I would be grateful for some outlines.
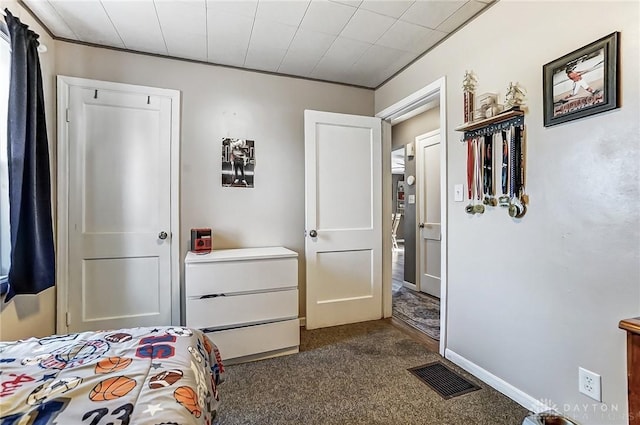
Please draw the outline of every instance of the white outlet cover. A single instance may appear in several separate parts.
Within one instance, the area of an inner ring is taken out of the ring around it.
[[[408,198],[408,203],[411,204],[415,204],[415,195],[409,195]]]
[[[601,388],[601,376],[595,373],[581,367],[579,367],[579,389],[580,393],[584,394],[593,399],[600,402],[602,401]]]

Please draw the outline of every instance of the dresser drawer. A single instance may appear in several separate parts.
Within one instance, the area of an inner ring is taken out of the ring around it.
[[[216,345],[220,351],[222,359],[226,360],[251,355],[256,353],[260,353],[299,346],[300,339],[299,320],[295,319],[285,321],[212,332],[205,333]]]
[[[283,288],[297,288],[297,258],[279,258],[275,259],[264,259],[254,260],[206,262],[185,264],[186,296],[190,297],[214,294],[232,294],[238,292],[256,291]]]
[[[186,326],[196,328],[225,328],[269,321],[296,318],[298,314],[298,289],[281,291],[216,297],[201,299],[186,299]]]

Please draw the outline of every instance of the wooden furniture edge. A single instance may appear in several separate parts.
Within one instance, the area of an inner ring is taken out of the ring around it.
[[[632,318],[621,320],[619,323],[619,328],[631,333],[636,334],[640,334],[640,317],[634,317],[636,318]]]

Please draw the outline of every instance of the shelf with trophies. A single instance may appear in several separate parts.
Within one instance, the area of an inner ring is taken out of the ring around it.
[[[524,108],[525,90],[517,83],[509,83],[504,104],[498,104],[498,95],[494,93],[487,93],[477,96],[478,108],[475,107],[476,99],[477,78],[473,72],[467,71],[463,79],[464,111],[465,123],[454,129],[464,133],[461,141],[467,145],[467,195],[469,203],[464,210],[469,214],[482,214],[496,207],[504,207],[512,218],[520,219],[525,215],[529,201],[525,189],[525,164],[526,154]],[[501,193],[497,194],[497,188]]]

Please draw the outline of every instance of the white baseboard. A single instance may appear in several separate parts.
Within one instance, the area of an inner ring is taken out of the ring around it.
[[[481,380],[527,409],[535,413],[551,410],[549,406],[531,396],[498,377],[465,358],[446,348],[444,357]]]
[[[300,327],[305,327],[306,325],[306,317],[300,317],[299,319],[300,325]]]
[[[414,284],[407,281],[403,281],[403,285],[406,287],[415,291],[418,291],[417,287],[418,286]]]

